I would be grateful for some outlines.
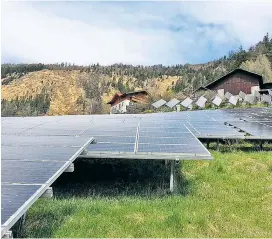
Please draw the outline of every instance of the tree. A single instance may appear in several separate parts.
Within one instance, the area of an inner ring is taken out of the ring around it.
[[[241,64],[241,68],[249,71],[257,73],[263,76],[264,82],[267,83],[272,83],[272,75],[271,64],[267,57],[263,54],[258,56],[255,61],[247,61]]]

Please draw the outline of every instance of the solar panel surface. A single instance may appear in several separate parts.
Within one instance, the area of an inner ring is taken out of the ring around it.
[[[239,97],[243,99],[245,99],[246,94],[244,92],[240,91],[239,93]]]
[[[57,170],[67,163],[71,163],[87,146],[86,141],[92,136],[96,136],[97,144],[88,146],[89,155],[100,158],[109,157],[113,158],[121,156],[125,158],[150,159],[210,159],[211,155],[196,137],[232,137],[237,138],[244,137],[245,133],[261,138],[269,138],[272,134],[272,108],[265,108],[211,110],[191,111],[171,113],[160,113],[137,115],[103,115],[46,117],[2,118],[2,214],[2,232],[8,230],[10,225],[15,222],[15,217],[9,218],[13,215],[22,215],[23,210],[19,210],[23,202],[30,199],[34,195],[41,195],[45,184]],[[11,175],[7,173],[10,169],[20,173]],[[227,122],[237,127],[238,129],[225,125]],[[246,132],[238,132],[239,127]],[[19,199],[14,203],[15,197]]]
[[[28,200],[39,190],[40,186],[41,185],[19,185],[3,184],[2,182],[1,189],[1,225],[2,225],[10,218],[15,214],[18,209],[22,207],[24,203]],[[3,230],[5,228],[2,228],[2,232]]]
[[[229,100],[232,95],[231,93],[227,92],[225,94],[225,98]]]
[[[217,96],[213,99],[212,103],[217,106],[220,106],[221,102],[222,104],[222,99],[218,96]]]
[[[205,106],[205,104],[207,100],[205,97],[202,96],[197,100],[196,105],[200,107],[200,108],[204,108]]]
[[[181,102],[175,98],[166,103],[167,106],[171,108],[172,108],[178,104],[179,103]]]
[[[245,96],[245,102],[249,103],[250,104],[254,104],[255,100],[255,97],[253,95],[249,94]]]
[[[229,104],[230,103],[235,106],[236,106],[238,101],[238,97],[236,96],[234,96],[232,95],[229,100]]]
[[[161,99],[156,102],[151,105],[154,106],[156,108],[158,108],[166,104],[167,102],[165,100]]]
[[[76,118],[72,116],[67,118],[63,117],[34,117],[2,118],[2,127],[1,150],[1,182],[2,188],[1,197],[2,201],[1,210],[1,235],[3,236],[6,231],[10,228],[54,181],[77,157],[93,140],[90,136],[76,137],[73,135],[78,134],[89,126],[89,121],[78,125],[76,129],[73,119]],[[70,128],[64,129],[69,126],[69,122],[73,122]]]
[[[186,108],[188,108],[193,102],[193,100],[188,97],[189,98],[187,98],[181,102],[182,103],[180,104]]]

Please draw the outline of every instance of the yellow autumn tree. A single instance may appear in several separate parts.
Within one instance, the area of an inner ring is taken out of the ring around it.
[[[271,83],[272,81],[272,75],[271,64],[266,55],[262,54],[263,55],[258,55],[255,61],[247,61],[242,63],[240,67],[243,69],[259,74],[263,76],[264,82],[265,83]]]

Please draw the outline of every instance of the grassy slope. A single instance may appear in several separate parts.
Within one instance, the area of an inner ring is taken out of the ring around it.
[[[93,190],[88,197],[58,197],[52,200],[48,199],[39,200],[29,211],[27,218],[24,236],[29,237],[272,237],[272,152],[239,152],[223,153],[213,152],[215,160],[207,162],[195,161],[187,161],[183,162],[180,169],[186,180],[180,185],[183,193],[171,196],[155,196],[149,197],[133,196],[101,197],[93,196]]]

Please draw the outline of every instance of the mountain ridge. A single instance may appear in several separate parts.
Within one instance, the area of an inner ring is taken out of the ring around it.
[[[1,98],[2,104],[2,116],[13,115],[21,115],[21,116],[46,114],[53,115],[109,113],[109,106],[106,104],[117,91],[124,92],[144,89],[151,93],[150,102],[162,98],[169,101],[173,96],[181,99],[188,95],[200,86],[208,84],[223,75],[239,67],[262,75],[265,82],[272,82],[272,41],[267,34],[262,41],[251,47],[246,51],[241,46],[237,52],[230,52],[228,56],[224,56],[217,60],[195,65],[190,64],[169,66],[158,65],[150,66],[135,66],[123,64],[116,64],[108,66],[102,66],[95,64],[88,66],[80,66],[66,63],[54,64],[1,64],[2,92]]]

